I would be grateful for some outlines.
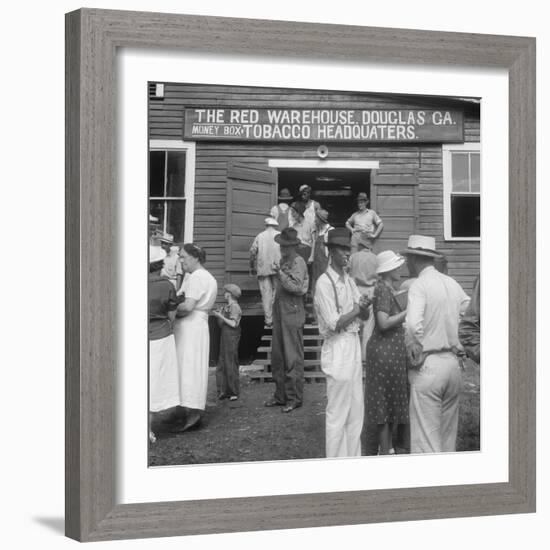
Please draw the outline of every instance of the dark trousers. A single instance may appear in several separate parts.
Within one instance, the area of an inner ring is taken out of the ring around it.
[[[289,297],[282,296],[275,299],[273,314],[271,363],[272,375],[275,385],[274,400],[284,404],[296,404],[301,405],[303,401],[304,364],[303,329],[305,315],[302,297]]]
[[[224,324],[221,329],[219,357],[216,372],[216,380],[218,393],[230,396],[239,396],[239,372],[238,349],[241,331],[240,326],[235,328],[230,327]]]

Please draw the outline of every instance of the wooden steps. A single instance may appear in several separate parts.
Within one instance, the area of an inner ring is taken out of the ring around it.
[[[310,304],[306,308],[306,323],[303,330],[304,350],[304,380],[310,382],[320,382],[325,381],[325,377],[320,368],[320,354],[322,343],[322,339],[319,334],[317,325],[314,318]],[[271,357],[272,333],[271,328],[264,327],[264,331],[256,354],[256,358],[251,365],[257,369],[251,369],[248,375],[253,380],[264,382],[272,381],[271,366]]]

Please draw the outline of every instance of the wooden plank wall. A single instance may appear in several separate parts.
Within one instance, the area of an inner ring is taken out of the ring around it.
[[[361,109],[386,108],[432,108],[457,107],[442,103],[419,101],[412,103],[410,98],[395,99],[382,96],[340,92],[325,92],[302,90],[290,91],[286,90],[166,83],[164,100],[149,102],[150,139],[182,139],[183,113],[185,108],[208,105],[244,107],[343,108]],[[227,167],[231,162],[246,163],[252,166],[265,167],[269,158],[316,158],[316,144],[222,143],[198,141],[196,147],[195,220],[195,241],[207,250],[207,267],[217,279],[221,289],[225,280],[225,221]],[[402,173],[408,169],[418,174],[419,232],[436,237],[438,247],[449,256],[449,272],[470,292],[479,267],[479,242],[443,242],[443,197],[441,145],[363,145],[329,144],[330,159],[349,159],[378,160],[385,169],[397,168]],[[479,137],[479,115],[477,106],[473,106],[465,115],[465,133],[467,141],[477,141]],[[253,300],[247,305],[248,313],[259,312],[259,300]],[[403,235],[404,246],[408,235]]]

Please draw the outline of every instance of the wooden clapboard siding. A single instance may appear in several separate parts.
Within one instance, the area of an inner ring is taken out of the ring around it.
[[[470,292],[479,268],[479,242],[445,242],[443,238],[443,186],[442,149],[440,144],[342,144],[330,143],[329,148],[329,159],[371,160],[380,162],[380,185],[373,186],[373,208],[378,200],[384,214],[385,229],[379,241],[383,248],[402,249],[405,245],[410,231],[435,236],[438,248],[449,257],[449,272]],[[346,108],[351,109],[398,108],[403,109],[464,108],[464,141],[475,142],[480,140],[479,105],[434,98],[415,98],[411,96],[391,97],[382,95],[324,91],[166,83],[164,100],[149,102],[149,135],[151,139],[182,139],[184,109],[196,106],[239,107]],[[236,163],[254,168],[267,168],[268,159],[317,159],[316,144],[219,142],[199,141],[196,145],[195,202],[194,226],[195,241],[207,250],[207,267],[217,279],[220,289],[227,280],[226,268],[227,196],[228,166]],[[258,293],[246,293],[241,300],[245,314],[261,314],[261,306]],[[234,260],[246,261],[248,243],[245,238],[235,239]],[[404,216],[408,203],[415,212],[414,224]],[[259,221],[268,213],[263,211],[256,214]],[[350,204],[350,215],[355,206]]]

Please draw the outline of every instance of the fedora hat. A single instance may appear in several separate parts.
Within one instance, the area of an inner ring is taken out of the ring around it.
[[[166,256],[166,251],[159,246],[151,245],[149,247],[149,262],[150,264],[164,260]]]
[[[274,239],[280,246],[297,246],[300,244],[300,240],[297,237],[297,231],[293,228],[287,227],[280,233],[275,236]]]
[[[405,262],[405,258],[398,254],[397,254],[390,250],[387,250],[382,252],[377,255],[377,261],[378,265],[376,271],[377,274],[387,273],[402,266]]]
[[[223,289],[225,290],[223,291],[229,292],[235,299],[239,299],[240,298],[242,293],[240,288],[238,285],[231,283],[224,285]]]
[[[399,253],[403,255],[417,255],[435,258],[440,258],[441,254],[436,251],[436,245],[434,237],[418,235],[411,235],[408,240],[407,249]]]
[[[279,225],[277,220],[271,217],[267,217],[266,219],[265,217],[265,225],[273,226],[277,226]]]
[[[280,192],[279,197],[278,195],[278,200],[287,201],[291,201],[293,198],[288,189],[287,188],[283,188]]]
[[[303,216],[306,209],[306,207],[303,202],[298,201],[294,201],[290,206],[291,208],[299,214]]]
[[[316,217],[324,223],[328,223],[328,219],[329,215],[328,211],[323,209],[320,209],[315,212]]]
[[[326,245],[327,247],[336,246],[344,247],[349,249],[351,246],[350,242],[351,236],[349,230],[346,228],[334,228],[328,232]]]

